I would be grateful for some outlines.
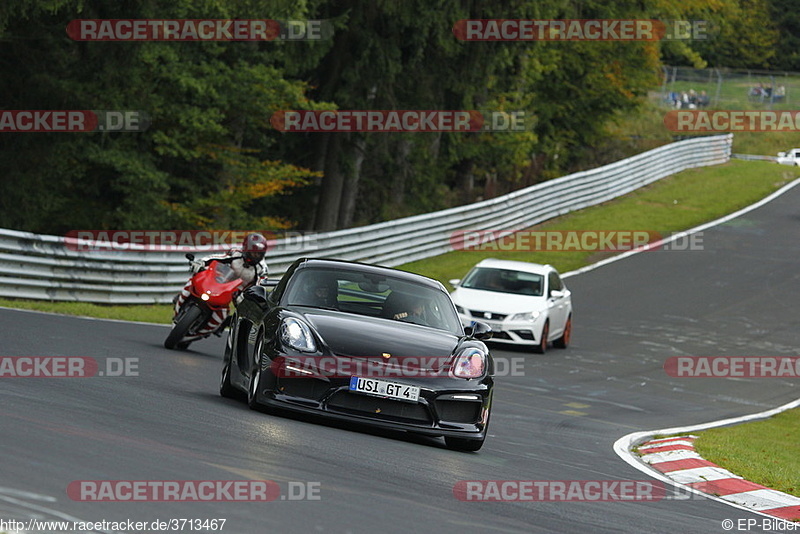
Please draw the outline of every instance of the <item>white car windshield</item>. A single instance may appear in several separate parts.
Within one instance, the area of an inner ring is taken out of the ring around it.
[[[532,296],[542,296],[544,288],[544,277],[540,274],[511,270],[492,268],[479,267],[472,269],[460,286],[464,288]]]

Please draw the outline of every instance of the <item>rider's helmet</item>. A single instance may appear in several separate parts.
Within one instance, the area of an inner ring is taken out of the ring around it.
[[[242,244],[242,254],[243,262],[247,265],[253,267],[264,259],[268,246],[268,242],[264,236],[258,233],[251,233],[246,236]]]

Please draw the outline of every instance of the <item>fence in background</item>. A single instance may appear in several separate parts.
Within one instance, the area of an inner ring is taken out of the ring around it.
[[[664,105],[674,108],[743,109],[788,110],[796,109],[800,98],[800,73],[783,71],[751,70],[739,70],[723,68],[696,69],[688,67],[663,66],[662,85],[658,97]]]
[[[298,251],[294,240],[278,240],[268,253],[271,276],[279,276],[296,258],[304,256],[337,258],[393,266],[438,255],[453,250],[451,239],[457,231],[523,229],[557,216],[613,199],[665,177],[690,168],[720,164],[730,160],[732,134],[694,138],[673,143],[600,168],[573,174],[523,189],[500,197],[450,209],[351,229],[315,234],[310,248]],[[189,248],[172,252],[128,251],[81,252],[66,246],[65,238],[0,229],[0,297],[124,304],[169,302],[188,278],[188,265],[184,255]]]

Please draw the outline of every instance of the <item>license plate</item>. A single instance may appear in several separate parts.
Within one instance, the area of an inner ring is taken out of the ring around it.
[[[350,381],[349,390],[358,393],[382,397],[386,397],[399,400],[414,402],[418,401],[420,389],[419,387],[380,380],[353,376]]]

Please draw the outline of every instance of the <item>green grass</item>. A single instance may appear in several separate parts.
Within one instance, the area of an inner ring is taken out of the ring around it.
[[[536,231],[593,230],[647,230],[664,235],[696,226],[723,216],[757,201],[798,176],[797,168],[768,163],[735,160],[723,165],[690,170],[662,180],[618,199],[551,220],[531,228]],[[570,271],[611,255],[607,253],[576,251],[545,251],[541,252],[485,250],[481,251],[454,251],[439,256],[401,265],[400,269],[423,274],[447,284],[448,279],[462,278],[473,265],[486,258],[493,258],[551,264],[561,272]]]
[[[785,152],[793,148],[800,148],[800,131],[794,132],[737,132],[734,137],[733,146],[733,153],[740,154],[750,154],[776,156],[778,152]]]
[[[0,299],[0,307],[34,310],[38,311],[99,318],[170,324],[172,317],[172,305],[106,305],[77,302],[63,302],[10,299]]]
[[[779,414],[766,420],[729,427],[713,429],[697,433],[698,438],[694,444],[697,451],[702,457],[748,480],[788,494],[800,497],[800,440],[798,440],[798,428],[800,428],[800,409],[794,409]]]

